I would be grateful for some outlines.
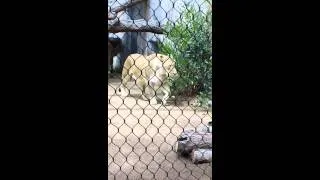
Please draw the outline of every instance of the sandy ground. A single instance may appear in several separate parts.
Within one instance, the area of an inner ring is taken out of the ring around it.
[[[133,96],[141,93],[137,87],[130,88],[133,97],[127,97],[123,99],[115,94],[115,90],[120,84],[120,79],[110,78],[108,86],[108,145],[108,179],[124,180],[127,179],[143,179],[147,180],[156,179],[164,179],[183,180],[199,179],[201,180],[212,179],[212,168],[210,163],[195,165],[188,159],[183,159],[177,156],[175,149],[177,138],[183,130],[191,129],[198,130],[205,128],[204,125],[210,121],[212,116],[210,112],[204,111],[197,111],[185,103],[180,106],[169,105],[163,106],[159,104],[150,106],[149,102]]]

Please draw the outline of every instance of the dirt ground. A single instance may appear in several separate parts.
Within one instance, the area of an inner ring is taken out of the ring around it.
[[[120,84],[120,79],[116,78],[110,78],[108,86],[108,98],[109,102],[108,107],[108,179],[124,180],[127,179],[141,179],[146,180],[157,179],[189,180],[198,179],[203,180],[212,179],[212,170],[211,163],[195,165],[188,159],[183,159],[177,156],[175,149],[177,138],[183,130],[192,129],[201,131],[208,122],[213,118],[211,112],[195,110],[185,102],[180,106],[169,105],[163,106],[159,104],[150,106],[149,102],[133,96],[141,93],[137,87],[129,88],[133,97],[127,97],[123,99],[115,94],[115,90]]]

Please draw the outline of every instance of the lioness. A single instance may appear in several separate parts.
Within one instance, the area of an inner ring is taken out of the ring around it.
[[[151,63],[151,67],[156,70],[157,70],[157,74],[155,77],[149,78],[149,84],[153,90],[156,90],[157,97],[160,97],[160,94],[164,94],[162,98],[163,105],[164,104],[166,104],[166,100],[168,99],[171,94],[169,80],[169,78],[173,79],[173,80],[179,77],[177,71],[175,67],[175,61],[168,56],[163,54],[157,53],[153,53],[146,57]],[[151,91],[152,95],[154,95],[153,91]],[[161,63],[158,63],[160,59]]]
[[[142,86],[143,84],[142,83],[146,80],[142,79],[146,76],[142,76],[142,70],[146,68],[148,65],[148,60],[141,54],[130,54],[125,61],[122,72],[122,82],[119,89],[118,90],[121,94],[121,96],[125,96],[129,95],[129,91],[127,87],[126,87],[128,82],[132,79],[139,82],[136,82],[138,86],[140,85]],[[141,89],[144,90],[144,88]]]
[[[169,56],[157,53],[153,53],[146,57],[146,58],[150,61],[157,59],[159,59],[163,64],[163,66],[166,70],[168,74],[169,72],[169,77],[173,78],[177,78],[178,76],[177,71],[175,67],[175,61],[170,58]]]
[[[160,54],[152,54],[146,57],[141,54],[130,54],[125,62],[122,73],[122,83],[119,88],[117,92],[119,92],[121,96],[129,96],[129,91],[126,86],[128,82],[132,79],[136,80],[136,84],[142,91],[142,97],[144,100],[151,99],[151,104],[155,104],[157,103],[156,99],[159,98],[159,94],[164,94],[161,99],[163,104],[165,105],[167,100],[170,95],[170,88],[168,80],[168,77],[174,76],[178,73],[175,68],[175,64],[173,60],[167,56]]]

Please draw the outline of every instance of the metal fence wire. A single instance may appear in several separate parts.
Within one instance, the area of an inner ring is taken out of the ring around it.
[[[213,119],[212,110],[212,84],[213,80],[212,61],[214,47],[212,40],[212,0],[107,0],[106,5],[106,40],[108,44],[108,115],[106,126],[108,134],[107,140],[106,164],[108,168],[108,179],[115,179],[119,180],[132,179],[212,179],[212,161],[213,157],[212,126]]]

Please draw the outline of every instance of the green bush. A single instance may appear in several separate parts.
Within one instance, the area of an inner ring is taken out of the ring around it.
[[[187,6],[180,19],[176,22],[169,22],[164,26],[166,38],[163,43],[159,44],[160,49],[160,53],[169,54],[172,58],[176,60],[176,68],[180,76],[178,79],[172,80],[172,94],[176,96],[197,96],[201,105],[207,105],[208,99],[212,99],[212,25],[212,12],[204,13],[192,7]]]

